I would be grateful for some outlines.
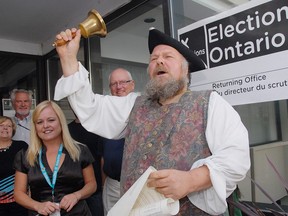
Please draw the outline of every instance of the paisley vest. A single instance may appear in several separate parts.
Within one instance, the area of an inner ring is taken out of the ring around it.
[[[155,101],[148,100],[143,95],[137,98],[133,109],[129,118],[129,122],[127,126],[127,133],[124,150],[121,175],[121,194],[125,193],[132,185],[146,170],[150,166],[154,166],[157,170],[166,169],[174,169],[188,171],[191,169],[193,162],[211,155],[206,139],[205,134],[207,120],[209,97],[212,91],[187,91],[180,99],[178,103],[171,104],[162,106]],[[186,196],[180,200],[180,211],[177,215],[209,215],[193,205]]]

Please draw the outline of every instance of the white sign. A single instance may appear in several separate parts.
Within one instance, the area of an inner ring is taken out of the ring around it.
[[[231,10],[203,20],[178,30],[179,40],[191,49],[206,63],[207,69],[198,72],[192,73],[191,88],[193,90],[214,89],[232,105],[246,104],[286,99],[288,98],[288,0],[262,0],[260,1],[251,1]]]

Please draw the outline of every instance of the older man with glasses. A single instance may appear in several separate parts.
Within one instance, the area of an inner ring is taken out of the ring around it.
[[[109,84],[111,95],[116,96],[125,96],[127,95],[134,90],[135,84],[134,80],[133,80],[131,75],[130,72],[125,69],[121,68],[118,68],[111,72],[111,73],[109,77]]]
[[[125,139],[114,140],[103,138],[102,142],[103,144],[103,156],[102,160],[103,180],[104,183],[103,188],[103,197],[104,213],[106,216],[108,212],[115,204],[120,198],[120,180],[121,170],[123,151]],[[125,96],[134,91],[135,83],[131,76],[130,72],[125,69],[121,68],[117,68],[110,73],[109,78],[109,84],[111,95],[120,97]]]

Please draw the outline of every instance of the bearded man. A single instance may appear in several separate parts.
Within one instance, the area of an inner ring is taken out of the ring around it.
[[[84,127],[88,130],[102,136],[115,139],[125,137],[125,142],[120,182],[123,195],[145,171],[150,165],[159,170],[150,174],[148,181],[148,186],[153,187],[165,197],[180,201],[180,212],[176,215],[216,215],[223,214],[227,207],[226,199],[236,187],[237,183],[244,178],[250,166],[248,133],[236,111],[221,97],[217,93],[210,90],[204,91],[192,91],[188,89],[189,72],[205,69],[204,63],[192,51],[178,41],[155,29],[150,29],[148,42],[150,55],[148,70],[151,81],[147,84],[146,93],[141,96],[135,93],[131,93],[124,97],[115,97],[99,95],[93,93],[89,84],[88,73],[85,69],[77,60],[77,54],[79,47],[80,31],[74,29],[59,33],[55,38],[66,40],[68,44],[56,48],[59,55],[63,72],[63,77],[59,79],[56,86],[54,99],[58,100],[68,96],[69,101]],[[72,38],[72,33],[76,32],[76,37]]]

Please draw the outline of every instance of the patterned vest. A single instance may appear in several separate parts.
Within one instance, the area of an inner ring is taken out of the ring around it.
[[[127,134],[125,142],[121,176],[121,194],[125,193],[132,185],[146,170],[150,165],[155,167],[157,170],[166,169],[190,170],[192,166],[193,162],[211,155],[205,136],[205,132],[207,120],[208,104],[211,91],[187,91],[181,98],[178,103],[161,106],[157,102],[145,99],[145,96],[138,97],[130,116],[127,128]],[[180,211],[177,215],[198,215],[209,215],[195,207],[186,196],[180,200]]]

